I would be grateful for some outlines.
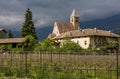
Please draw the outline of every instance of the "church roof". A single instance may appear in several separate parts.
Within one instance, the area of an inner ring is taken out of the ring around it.
[[[75,30],[75,29],[72,24],[73,23],[65,22],[56,22],[58,28],[60,33],[68,32],[69,31]]]
[[[78,13],[74,8],[73,11],[71,15],[72,18],[74,16],[79,17],[79,14]]]
[[[54,34],[49,34],[47,38],[53,38],[57,35]]]
[[[12,43],[22,43],[26,41],[26,39],[24,38],[3,38],[5,39],[0,39],[0,43],[2,44],[5,43],[3,44]]]
[[[90,36],[100,36],[113,37],[119,37],[120,39],[120,35],[118,35],[109,31],[102,30],[94,29],[82,29],[84,30],[79,30],[71,31],[63,33],[60,35],[54,38],[55,39],[61,39],[67,37],[77,37]]]

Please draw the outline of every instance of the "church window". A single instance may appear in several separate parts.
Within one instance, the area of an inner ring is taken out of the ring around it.
[[[79,23],[79,18],[78,17],[75,18],[77,23],[78,21]]]
[[[80,22],[77,20],[76,18],[76,22]]]

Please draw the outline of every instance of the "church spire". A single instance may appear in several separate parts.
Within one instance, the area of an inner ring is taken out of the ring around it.
[[[73,9],[73,11],[71,15],[71,17],[79,17],[79,15],[77,11],[75,10],[77,9]]]
[[[74,28],[77,30],[79,30],[80,26],[80,17],[78,13],[74,8],[73,11],[70,17],[70,23],[72,23]]]

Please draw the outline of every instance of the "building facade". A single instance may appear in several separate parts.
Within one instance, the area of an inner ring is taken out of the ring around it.
[[[53,39],[60,43],[62,43],[65,39],[66,37],[71,39],[71,41],[72,41],[79,44],[82,48],[86,49],[90,47],[94,48],[98,48],[102,46],[108,45],[109,43],[113,42],[117,43],[116,42],[120,45],[120,36],[116,34],[111,32],[111,31],[102,30],[94,28],[94,29],[89,28],[85,29],[80,29],[80,19],[79,15],[76,10],[73,10],[73,11],[70,17],[70,22],[55,22],[54,26],[53,31],[50,35],[49,33],[48,39],[49,38]]]
[[[13,51],[20,50],[20,51],[24,50],[24,45],[26,41],[26,38],[2,38],[4,39],[0,39],[0,50],[3,49],[5,49],[6,47],[7,50],[12,49],[11,51]]]
[[[58,36],[53,38],[54,39],[58,42],[62,43],[65,39],[64,38],[66,37],[72,39],[70,40],[78,44],[83,48],[86,49],[90,47],[94,48],[98,48],[104,46],[105,46],[111,43],[116,43],[116,42],[120,44],[119,40],[120,36],[109,31],[94,29],[85,29],[83,30],[77,30],[71,31],[64,33],[62,33],[62,34]]]

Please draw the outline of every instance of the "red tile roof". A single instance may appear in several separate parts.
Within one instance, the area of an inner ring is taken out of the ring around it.
[[[120,38],[120,35],[118,35],[109,31],[104,30],[92,29],[85,29],[81,30],[76,30],[63,33],[60,35],[54,38],[55,39],[59,39],[67,37],[76,37],[89,36],[99,36],[112,37]]]
[[[56,36],[55,34],[50,34],[49,33],[48,38],[52,38]]]
[[[75,30],[75,29],[72,24],[73,23],[65,22],[56,22],[57,25],[60,33],[62,33],[70,31]]]

